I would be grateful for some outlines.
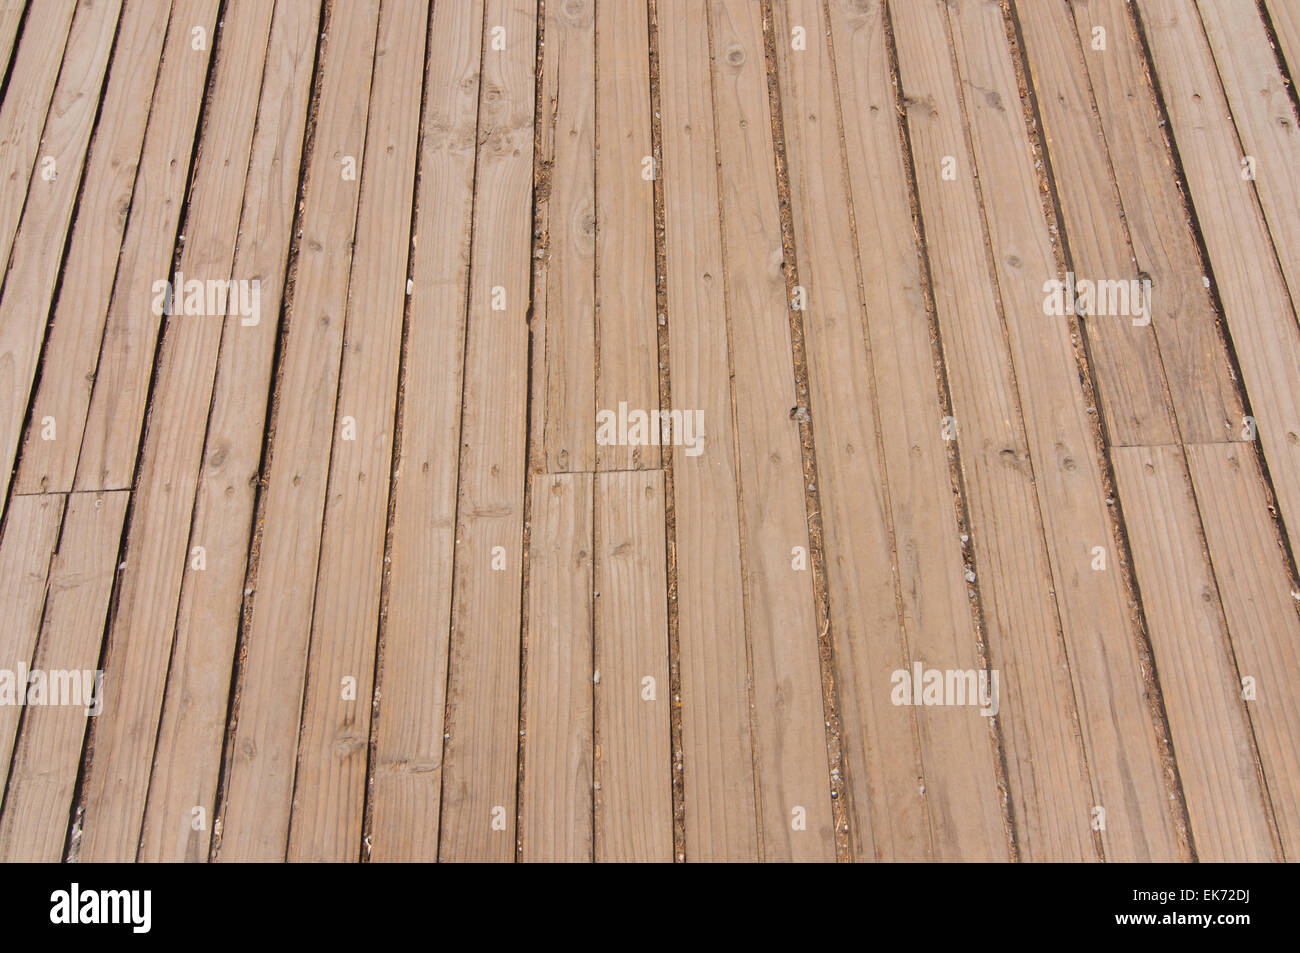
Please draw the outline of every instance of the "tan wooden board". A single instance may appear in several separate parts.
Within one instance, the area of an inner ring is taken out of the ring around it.
[[[1293,740],[1300,736],[1300,702],[1280,679],[1300,668],[1300,630],[1295,583],[1283,560],[1278,531],[1261,494],[1262,476],[1251,448],[1206,445],[1187,448],[1187,457],[1211,560],[1231,638],[1238,677],[1252,680],[1252,697],[1246,701],[1285,858],[1294,858],[1300,850],[1300,806],[1293,795],[1300,775],[1300,750]],[[1207,505],[1211,500],[1225,505]]]
[[[67,492],[71,487],[104,331],[104,325],[132,200],[136,174],[162,56],[171,2],[128,7],[119,32],[115,62],[101,107],[101,120],[86,164],[80,202],[62,266],[65,274],[78,275],[78,281],[64,281],[46,338],[43,372],[32,401],[31,418],[38,426],[28,428],[14,485],[15,493]],[[44,439],[42,423],[49,417],[56,423],[55,440]],[[173,51],[179,42],[173,36]]]
[[[1254,419],[1242,426],[1242,433],[1257,430],[1293,551],[1300,551],[1300,327],[1251,183],[1241,180],[1241,158],[1229,109],[1201,28],[1171,4],[1141,4],[1142,22],[1186,178],[1189,196],[1197,214],[1228,333],[1233,344]],[[1107,0],[1101,6],[1110,21],[1125,27],[1128,15],[1121,0]]]
[[[1126,502],[1124,518],[1133,549],[1136,574],[1146,611],[1147,623],[1198,859],[1205,861],[1280,859],[1259,770],[1253,737],[1230,647],[1218,590],[1206,553],[1195,501],[1181,452],[1166,448],[1115,448],[1112,452],[1119,491]]]
[[[437,860],[453,562],[455,542],[461,399],[475,166],[483,5],[475,4],[436,4],[432,14],[417,210],[413,236],[411,290],[401,409],[403,429],[395,476],[391,552],[388,581],[372,795],[371,859],[376,860]]]
[[[250,578],[253,614],[246,623],[234,736],[231,742],[216,860],[283,860],[287,853],[294,773],[330,454],[338,423],[335,411],[360,180],[344,177],[345,159],[353,159],[358,176],[364,170],[366,125],[379,10],[375,1],[334,7],[322,55],[317,124],[301,218],[292,307],[286,317],[268,479],[258,518],[262,523],[256,575]]]
[[[257,321],[238,313],[225,319],[189,538],[191,546],[204,545],[207,561],[202,571],[186,560],[177,613],[176,631],[138,857],[150,861],[205,861],[209,854],[233,663],[237,648],[255,494],[257,487],[285,264],[298,189],[300,157],[318,30],[319,10],[309,5],[279,4],[273,19],[241,214],[242,228],[231,274],[238,280],[259,281]]]
[[[532,475],[527,612],[527,670],[522,744],[524,771],[520,787],[519,821],[519,859],[528,862],[572,862],[593,860],[595,805],[594,797],[595,719],[594,616],[593,475],[581,473]]]
[[[708,450],[693,456],[673,450],[680,697],[672,702],[680,705],[685,826],[684,860],[692,861],[757,860],[759,853],[740,542],[740,526],[722,256],[708,33],[704,6],[681,0],[661,0],[657,8],[663,150],[664,258],[673,409],[699,412],[703,417]]]
[[[446,860],[506,860],[515,856],[522,540],[527,418],[528,310],[532,244],[529,232],[532,203],[536,7],[521,0],[489,0],[485,8],[475,207],[467,317],[455,566],[446,737],[443,757],[440,858]]]
[[[603,862],[670,862],[673,858],[672,770],[667,612],[668,592],[664,508],[664,477],[660,470],[597,474],[595,486],[595,670],[590,677],[594,684],[595,738],[595,860]]]
[[[362,196],[358,216],[335,428],[337,435],[331,457],[294,792],[289,859],[301,861],[347,861],[359,856],[374,684],[373,679],[392,461],[399,358],[402,340],[421,91],[428,12],[416,3],[381,8],[371,100],[385,105],[367,124],[367,160],[361,172]],[[355,421],[356,440],[346,438],[349,417]]]
[[[73,794],[82,758],[83,743],[90,719],[103,716],[108,703],[99,662],[105,615],[116,572],[116,562],[129,492],[69,494],[57,552],[52,559],[41,635],[31,659],[31,683],[10,776],[9,790],[0,822],[0,857],[5,861],[61,861],[69,832]]]
[[[68,36],[65,56],[67,63],[54,90],[40,142],[38,166],[30,180],[23,217],[8,262],[10,269],[0,302],[0,365],[6,369],[0,380],[0,486],[6,493],[46,329],[45,319],[58,276],[59,268],[98,104],[115,35],[120,2],[111,1],[82,6]],[[139,29],[150,21],[147,15],[135,11],[126,27],[127,45],[140,42]],[[35,418],[43,438],[57,439],[58,419]],[[126,57],[135,51],[119,50]]]
[[[653,169],[647,11],[638,3],[595,4],[596,47],[595,96],[595,315],[597,364],[594,388],[596,411],[617,411],[624,402],[631,410],[651,411],[659,408],[658,353],[654,250]],[[596,446],[596,459],[599,470],[659,467],[660,447],[654,445]]]
[[[0,544],[0,605],[6,606],[7,622],[0,637],[0,665],[12,680],[4,691],[12,694],[12,701],[0,706],[0,765],[8,772],[23,708],[16,703],[27,687],[17,674],[24,665],[30,669],[46,599],[48,571],[57,545],[65,501],[62,495],[14,497],[9,507]]]
[[[124,572],[106,652],[107,689],[106,716],[95,725],[96,757],[87,772],[83,852],[86,860],[134,860],[150,775],[149,770],[172,654],[178,600],[185,566],[206,567],[207,541],[188,536],[225,315],[206,311],[214,305],[224,311],[236,298],[229,290],[225,304],[204,294],[203,313],[187,313],[192,304],[190,282],[227,282],[230,276],[262,75],[261,68],[249,69],[243,59],[248,50],[265,59],[272,10],[253,0],[244,0],[227,7],[204,133],[208,143],[199,162],[190,193],[191,230],[177,267],[185,282],[184,292],[173,289],[172,315],[166,316],[143,455],[134,498]]]

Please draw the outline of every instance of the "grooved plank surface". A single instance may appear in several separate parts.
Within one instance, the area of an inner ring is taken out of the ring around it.
[[[118,545],[129,492],[69,494],[58,546],[51,563],[41,634],[31,660],[31,681],[27,693],[27,708],[13,756],[9,789],[0,826],[0,857],[5,861],[57,861],[62,857],[83,742],[91,718],[100,716],[107,703],[103,675],[98,668],[105,616],[114,579]]]
[[[525,692],[530,702],[525,714],[522,743],[524,768],[519,809],[520,859],[527,862],[572,862],[592,860],[594,847],[594,777],[595,737],[594,667],[593,478],[589,473],[536,475],[531,478],[532,533],[529,551],[527,673]]]
[[[0,471],[0,606],[0,853],[53,861],[1014,861],[1279,860],[1299,852],[1300,715],[1289,687],[1300,677],[1300,326],[1295,317],[1295,4],[1251,0],[0,0]],[[96,717],[40,695],[44,665],[74,685],[107,670]]]
[[[605,862],[666,862],[672,859],[671,749],[667,630],[668,598],[664,528],[664,485],[662,473],[651,471],[597,474],[595,490],[595,666],[594,680],[596,775],[599,785],[595,792],[595,860]]]

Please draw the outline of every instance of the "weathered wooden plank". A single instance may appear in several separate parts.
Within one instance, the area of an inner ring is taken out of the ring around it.
[[[439,810],[455,534],[462,383],[483,20],[482,1],[467,4],[435,3],[432,14],[420,174],[401,413],[404,423],[395,478],[392,535],[377,728],[372,803],[371,858],[376,861],[431,861],[437,859]]]
[[[1243,155],[1237,170],[1240,178],[1253,183],[1293,301],[1300,297],[1300,190],[1296,190],[1296,170],[1300,162],[1300,132],[1292,96],[1279,69],[1264,22],[1253,5],[1235,0],[1168,0],[1160,6],[1175,12],[1186,29],[1178,35],[1203,47],[1208,37],[1211,56],[1226,94]],[[1195,29],[1198,9],[1205,38]]]
[[[6,623],[0,631],[0,667],[14,680],[0,689],[0,753],[0,768],[8,772],[22,710],[17,703],[27,686],[16,676],[21,666],[30,667],[45,605],[48,572],[57,542],[64,509],[64,498],[60,495],[16,496],[10,501],[0,548],[0,604],[6,609]]]
[[[1199,23],[1190,23],[1168,4],[1142,4],[1141,11],[1157,77],[1187,179],[1190,198],[1197,211],[1225,319],[1255,419],[1242,430],[1258,432],[1293,551],[1300,551],[1300,327],[1251,186],[1240,177],[1241,163],[1231,117]],[[1092,15],[1111,32],[1130,28],[1129,14],[1121,0],[1091,0]]]
[[[212,385],[227,308],[241,295],[231,290],[226,300],[204,300],[201,313],[192,313],[191,282],[229,281],[263,70],[246,66],[248,53],[265,58],[272,10],[257,0],[236,0],[226,7],[217,65],[204,131],[204,146],[190,194],[190,232],[178,269],[187,287],[175,290],[163,340],[126,552],[126,562],[106,654],[107,716],[95,726],[95,754],[85,782],[86,802],[82,850],[85,860],[131,861],[136,857],[154,747],[174,641],[174,628],[182,578],[187,562],[193,569],[206,564],[206,545],[188,538],[211,401]]]
[[[1003,257],[1038,254],[1047,261],[1022,267],[1040,282],[1051,261],[1036,190],[1003,155],[992,159],[977,124],[989,122],[965,85],[1002,81],[988,55],[973,63],[971,51],[959,41],[958,52],[967,73],[978,65],[989,76],[954,75],[947,57],[933,55],[950,44],[944,6],[931,1],[892,8],[907,112],[966,487],[991,669],[1001,669],[998,722],[1005,741],[1009,788],[1021,857],[1040,859],[1095,859],[1088,816],[1093,804],[1084,753],[1077,736],[1075,699],[1054,584],[1049,545],[1044,526],[1046,503],[1035,494],[1035,474],[1055,455],[1050,432],[1038,420],[1082,410],[1081,401],[1050,390],[1063,378],[1047,379],[1038,392],[1052,404],[1028,421],[1030,399],[1019,392],[1019,368],[1007,334],[1023,301],[1003,297],[999,282],[1007,279]],[[1091,446],[1077,434],[1064,433],[1054,480],[1068,480],[1067,458],[1088,472]],[[1018,112],[999,134],[1024,136]],[[1016,103],[1018,95],[994,92],[987,101]],[[1071,361],[1063,379],[1072,390],[1077,374]],[[964,150],[964,126],[969,124],[974,154]],[[983,223],[986,214],[991,253],[986,257]],[[942,178],[945,160],[955,171],[955,180]],[[999,217],[993,204],[1001,199],[1009,206]],[[1029,231],[1016,241],[1016,221]],[[1076,542],[1078,564],[1088,552]],[[977,191],[973,166],[978,167],[982,191]],[[1032,243],[1017,254],[1010,246]],[[1092,481],[1083,481],[1084,492],[1093,491]],[[997,7],[982,8],[1000,17]]]
[[[547,188],[539,203],[545,211],[545,277],[544,320],[536,322],[544,336],[544,348],[538,352],[545,399],[536,407],[542,419],[543,444],[536,449],[540,464],[548,471],[594,471],[597,454],[595,442],[596,382],[595,318],[596,211],[595,178],[596,95],[595,0],[546,5],[543,102],[540,118],[544,131],[542,160],[547,166]]]
[[[62,456],[73,448],[60,446],[56,473],[75,472],[74,487],[78,490],[118,489],[132,486],[161,318],[154,288],[159,280],[170,280],[177,226],[183,206],[199,112],[207,83],[210,52],[215,44],[217,0],[175,0],[162,69],[136,176],[126,237],[120,256],[86,419],[69,421],[68,436],[81,427],[79,458],[69,462]]]
[[[371,98],[383,108],[372,112],[366,131],[368,159],[362,171],[363,194],[358,214],[336,425],[344,440],[335,442],[331,459],[294,793],[289,860],[338,862],[357,858],[360,850],[379,607],[393,451],[393,434],[404,312],[428,8],[412,3],[382,7]],[[356,440],[346,437],[349,418],[355,421]]]
[[[514,827],[517,767],[520,612],[525,446],[527,432],[528,300],[532,245],[529,227],[532,202],[536,6],[523,0],[490,0],[486,5],[479,127],[479,149],[468,314],[449,692],[444,759],[440,857],[445,860],[508,859],[515,855]],[[504,559],[504,569],[493,571],[497,559]],[[494,310],[494,297],[506,310]]]
[[[809,546],[798,425],[788,410],[796,404],[791,341],[760,7],[742,0],[709,4],[718,147],[725,301],[731,333],[747,628],[749,636],[756,767],[764,860],[835,860],[823,703],[811,574],[794,567],[795,548]]]
[[[1290,682],[1300,670],[1300,626],[1293,580],[1287,567],[1276,527],[1263,500],[1263,479],[1253,452],[1246,448],[1217,445],[1188,446],[1187,457],[1211,560],[1231,638],[1237,676],[1251,679],[1253,691],[1246,702],[1285,856],[1292,858],[1300,854],[1300,806],[1293,794],[1300,786],[1300,704]]]
[[[318,32],[319,8],[309,4],[276,5],[241,213],[242,228],[232,271],[237,280],[259,281],[259,314],[255,325],[239,314],[226,317],[190,533],[190,546],[204,546],[207,566],[199,571],[187,560],[181,586],[175,638],[140,843],[139,860],[200,862],[208,860],[217,783],[227,720],[231,672],[240,625],[247,562],[285,265],[299,182],[299,169]]]
[[[280,860],[286,853],[304,679],[331,445],[335,434],[339,367],[358,198],[358,179],[343,175],[364,168],[365,130],[376,41],[377,3],[345,3],[333,9],[322,57],[317,125],[303,210],[293,297],[278,384],[279,395],[256,577],[238,700],[238,721],[230,755],[219,860]]]
[[[1127,282],[1150,278],[1151,297],[1145,315],[1095,315],[1081,318],[1098,392],[1102,424],[1112,445],[1175,443],[1177,434],[1188,440],[1213,441],[1235,438],[1242,407],[1215,326],[1210,298],[1201,280],[1202,269],[1160,128],[1155,99],[1148,85],[1130,32],[1105,33],[1105,50],[1094,49],[1091,14],[1086,4],[1077,6],[1078,27],[1064,3],[1027,3],[1016,7],[1059,200],[1070,264],[1077,280]],[[1177,422],[1170,418],[1163,395],[1167,386]]]
[[[129,492],[74,494],[67,497],[67,507],[57,552],[50,566],[49,586],[40,640],[30,664],[33,677],[0,824],[0,857],[5,861],[58,862],[62,857],[69,824],[70,809],[89,718],[101,716],[106,699],[97,671],[105,616],[116,570],[116,562]],[[36,703],[38,688],[43,685],[43,701]]]
[[[19,27],[27,4],[27,0],[3,0],[0,4],[0,75],[4,72],[8,67]]]
[[[1265,9],[1276,33],[1292,84],[1297,81],[1297,74],[1300,74],[1300,8],[1290,0],[1266,0]]]
[[[596,732],[595,857],[598,862],[671,862],[673,858],[672,769],[667,623],[668,591],[665,544],[664,479],[661,471],[635,471],[597,475],[595,494],[595,559],[596,613],[595,636],[595,728]]]
[[[685,858],[690,861],[756,860],[759,855],[740,543],[739,511],[725,304],[708,34],[704,7],[684,0],[659,0],[657,15],[663,147],[663,198],[665,213],[665,264],[673,407],[702,415],[707,442],[705,451],[694,456],[673,451],[679,655],[681,722],[685,812]]]
[[[42,6],[39,16],[29,16],[13,62],[10,80],[0,112],[0,180],[7,184],[0,198],[0,263],[7,265],[28,192],[24,187],[37,169],[37,151],[68,40],[76,0],[53,0]]]
[[[809,298],[803,318],[812,414],[818,447],[818,474],[851,838],[857,860],[910,860],[1006,856],[990,724],[962,710],[928,712],[890,702],[891,674],[911,670],[911,660],[977,669],[976,636],[964,582],[956,509],[934,505],[952,493],[941,435],[938,391],[910,208],[880,7],[832,3],[829,22],[816,0],[775,4],[777,45],[799,282]],[[809,40],[802,50],[783,40],[800,26]]]
[[[1222,607],[1205,548],[1192,489],[1179,448],[1113,448],[1117,485],[1125,503],[1124,520],[1132,545],[1136,575],[1146,611],[1147,625],[1198,857],[1202,862],[1280,860],[1258,768],[1256,750],[1229,644]]]
[[[46,327],[46,321],[94,121],[115,32],[121,0],[82,5],[66,40],[65,63],[51,97],[39,144],[39,169],[31,176],[22,218],[11,246],[4,245],[0,260],[8,266],[0,309],[0,493],[7,492]],[[35,418],[36,427],[44,431],[43,418]],[[22,189],[8,189],[17,197]],[[143,19],[136,15],[132,27]]]
[[[101,117],[85,167],[84,182],[63,270],[78,280],[63,282],[46,342],[43,371],[32,405],[31,420],[38,425],[28,429],[14,486],[16,493],[67,492],[71,487],[127,220],[172,4],[165,2],[128,6],[120,28],[115,64],[104,96]],[[173,55],[164,81],[174,82],[179,40],[173,35]],[[51,417],[56,424],[55,440],[43,439],[41,423]],[[57,258],[45,264],[52,270],[59,266]]]
[[[591,474],[538,474],[531,478],[531,529],[529,555],[527,662],[524,727],[524,765],[519,808],[520,859],[532,862],[573,862],[593,860],[593,759],[595,755],[593,683],[593,478]]]
[[[651,411],[659,408],[658,345],[655,286],[653,187],[646,160],[652,153],[647,10],[637,3],[612,3],[597,7],[595,99],[596,112],[595,163],[596,209],[595,261],[596,353],[595,403],[598,410],[617,410],[621,401],[630,408]],[[659,446],[606,446],[596,447],[597,466],[602,470],[659,467]]]

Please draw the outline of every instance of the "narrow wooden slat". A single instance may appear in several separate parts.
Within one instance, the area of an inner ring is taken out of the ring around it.
[[[382,7],[372,88],[372,100],[383,105],[367,124],[367,161],[362,173],[363,195],[359,209],[335,431],[355,420],[356,439],[336,440],[331,460],[294,795],[289,860],[340,862],[357,858],[360,848],[380,592],[393,447],[393,433],[404,307],[428,8],[410,3]]]
[[[1208,38],[1211,55],[1224,89],[1244,155],[1254,159],[1254,186],[1293,301],[1300,297],[1300,191],[1295,188],[1296,170],[1300,163],[1300,130],[1291,94],[1279,69],[1264,22],[1250,5],[1233,0],[1166,0],[1158,6],[1177,12],[1178,22],[1187,28],[1178,35],[1203,46]],[[1195,35],[1198,8],[1204,38]]]
[[[1215,329],[1210,297],[1201,280],[1202,270],[1159,126],[1155,99],[1147,86],[1132,36],[1126,31],[1106,36],[1106,50],[1094,50],[1088,5],[1078,6],[1078,30],[1066,4],[1030,2],[1016,7],[1041,117],[1075,277],[1088,280],[1131,281],[1147,276],[1151,280],[1150,325],[1136,327],[1131,316],[1083,317],[1106,436],[1113,445],[1172,443],[1178,433],[1186,440],[1214,441],[1234,438],[1240,428],[1241,404]],[[1163,392],[1167,385],[1177,419],[1177,432],[1166,410]],[[1081,120],[1093,115],[1094,95],[1098,119]]]
[[[579,862],[593,859],[593,610],[593,478],[591,474],[544,474],[531,477],[531,528],[529,556],[527,682],[525,688],[524,766],[520,808],[520,859],[532,862]]]
[[[645,175],[651,144],[648,23],[646,9],[639,3],[600,4],[596,14],[597,66],[595,79],[596,133],[595,177],[596,195],[596,338],[598,361],[595,385],[596,408],[616,412],[621,401],[631,409],[650,411],[659,407],[657,321],[655,299],[653,184]],[[656,468],[661,460],[659,446],[597,446],[596,457],[599,469]]]
[[[545,347],[540,352],[544,400],[536,406],[543,421],[539,463],[548,471],[594,471],[596,463],[595,318],[596,205],[595,188],[596,81],[595,0],[579,0],[546,5],[543,104],[540,120],[544,127],[543,160],[548,170],[548,189],[541,201],[546,216],[544,321],[538,323],[545,336]]]
[[[344,178],[345,160],[354,160],[356,172],[362,171],[371,74],[376,48],[377,2],[373,0],[334,7],[322,56],[318,117],[302,215],[293,301],[283,350],[275,433],[273,438],[251,619],[248,623],[235,731],[229,765],[218,860],[282,860],[287,852],[294,772],[330,453],[335,434],[339,368],[359,190],[357,178]]]
[[[449,691],[441,812],[440,858],[447,860],[504,860],[513,857],[518,737],[519,637],[528,362],[527,314],[530,276],[536,7],[525,0],[489,0],[485,10],[475,209],[469,297]],[[505,311],[492,310],[497,288],[504,297]],[[504,568],[494,572],[494,560],[504,558]]]
[[[740,546],[739,512],[720,230],[707,24],[703,5],[683,0],[660,0],[657,15],[663,147],[663,199],[665,211],[665,263],[673,407],[702,413],[708,448],[695,457],[673,450],[680,687],[680,703],[685,813],[685,858],[689,861],[755,860],[759,856]]]
[[[64,498],[60,495],[13,497],[10,503],[0,547],[0,604],[6,608],[6,623],[0,630],[0,665],[15,681],[20,666],[30,666],[45,603],[48,571],[57,541],[64,508]],[[8,687],[14,696],[0,705],[0,769],[8,772],[22,709],[17,703],[27,686],[16,682]]]
[[[775,4],[777,48],[800,284],[809,296],[804,319],[838,695],[854,855],[859,860],[910,860],[1004,856],[1006,851],[988,720],[958,709],[927,712],[890,702],[891,675],[911,669],[911,661],[977,668],[976,634],[967,602],[955,508],[934,505],[952,492],[939,423],[941,414],[921,281],[880,8],[831,3],[829,22],[815,0]],[[810,40],[803,50],[783,41],[798,25]]]
[[[238,636],[254,500],[258,480],[272,362],[288,246],[299,181],[299,168],[318,31],[319,8],[309,4],[276,4],[241,214],[242,234],[235,251],[233,274],[239,280],[260,281],[258,321],[249,325],[241,314],[226,317],[188,546],[204,545],[207,565],[201,570],[185,562],[172,655],[138,857],[150,861],[207,861],[216,790],[229,703],[230,673]]]
[[[126,551],[126,562],[105,660],[108,681],[105,719],[95,725],[95,756],[87,773],[83,855],[86,860],[131,861],[136,857],[153,752],[173,646],[177,607],[185,564],[206,564],[206,540],[187,545],[211,400],[212,384],[225,318],[220,314],[177,313],[167,318]],[[177,268],[187,282],[226,281],[230,278],[263,70],[248,67],[245,56],[265,58],[272,10],[256,0],[235,0],[225,9],[221,47],[204,130],[204,148],[190,195],[192,228]],[[173,308],[181,309],[182,290],[175,290]]]
[[[70,808],[89,717],[102,716],[96,702],[108,706],[101,686],[97,698],[95,681],[108,601],[116,571],[116,560],[129,492],[70,494],[58,551],[50,567],[49,589],[41,635],[31,667],[44,673],[46,704],[28,705],[15,751],[9,789],[0,823],[0,860],[54,862],[61,859],[68,830]],[[64,680],[69,674],[78,683],[74,689]],[[64,690],[72,694],[57,698]]]
[[[0,5],[0,75],[8,67],[19,27],[27,4],[27,0],[1,0]]]
[[[1006,41],[1006,23],[998,7],[965,3],[949,10],[964,83],[989,94],[965,97],[975,146],[996,272],[1015,369],[1063,631],[1095,802],[1081,815],[1062,820],[1085,835],[1091,830],[1095,806],[1105,808],[1106,822],[1101,838],[1106,858],[1127,860],[1174,859],[1180,856],[1175,817],[1164,781],[1160,737],[1153,731],[1131,603],[1108,505],[1093,423],[1079,379],[1071,328],[1066,316],[1046,317],[1041,308],[1043,282],[1057,267],[1040,200],[1039,185],[1022,113],[1010,106],[1018,99],[1016,76]],[[1041,846],[1049,857],[1062,838],[1051,834]],[[1073,730],[1063,715],[1054,731]],[[1104,566],[1098,566],[1097,546],[1107,555]]]
[[[178,221],[183,205],[198,117],[208,77],[209,60],[215,41],[217,0],[175,0],[161,69],[135,182],[127,233],[120,255],[89,405],[84,416],[67,420],[66,437],[51,465],[50,487],[64,486],[66,477],[77,490],[118,489],[132,486],[161,318],[154,311],[154,282],[170,279]],[[204,42],[194,49],[200,34]]]
[[[467,4],[436,3],[432,13],[421,161],[402,405],[404,423],[394,491],[391,555],[372,796],[371,858],[376,861],[429,861],[436,860],[456,516],[462,376],[472,216],[483,14],[482,1]]]
[[[929,1],[892,8],[910,131],[965,481],[991,667],[1000,670],[999,724],[1005,740],[1008,781],[1022,858],[1086,860],[1095,858],[1090,829],[1091,788],[1075,727],[1077,714],[1043,523],[1046,504],[1035,495],[1034,476],[1056,453],[1036,420],[1024,421],[1017,372],[999,311],[1010,325],[1021,302],[998,297],[1008,248],[987,257],[971,163],[977,164],[981,183],[999,177],[974,127],[981,118],[965,84],[995,80],[953,75],[949,57],[933,53],[949,45],[943,5]],[[1004,181],[982,190],[994,246],[1008,239],[990,206],[995,201],[1038,203],[1036,190]],[[1072,458],[1088,473],[1091,446],[1067,432],[1052,480],[1066,481]],[[1003,216],[1017,217],[1029,231],[1023,240],[1034,243],[1019,256],[1042,252],[1044,226],[1032,220],[1038,208],[1013,208]],[[958,81],[968,102],[975,156],[966,152]],[[1049,394],[1055,415],[1073,410],[1063,396]],[[941,178],[945,155],[954,163],[955,181]],[[988,99],[1015,104],[1019,96],[994,92]],[[1024,265],[1039,282],[1047,266]],[[1087,558],[1087,550],[1076,541],[1077,562]],[[1077,375],[1072,365],[1064,379],[1072,388]],[[1029,438],[1045,457],[1030,457]]]
[[[46,328],[45,319],[58,275],[58,270],[113,40],[121,0],[82,5],[67,38],[66,65],[53,92],[40,141],[39,167],[31,177],[24,213],[11,247],[5,244],[0,260],[9,264],[0,307],[0,491],[6,493]],[[21,188],[6,189],[17,197]],[[41,418],[34,418],[38,428],[43,428]]]
[[[1141,11],[1157,77],[1187,179],[1189,196],[1197,212],[1229,333],[1236,354],[1293,552],[1300,551],[1300,374],[1300,327],[1274,254],[1273,246],[1248,182],[1242,180],[1232,120],[1199,24],[1188,22],[1167,5],[1142,4]],[[1131,26],[1123,0],[1092,0],[1092,17],[1112,35]]]
[[[78,280],[63,282],[46,340],[43,371],[32,405],[31,420],[38,425],[28,429],[14,486],[16,493],[35,493],[70,490],[89,401],[129,210],[172,3],[129,5],[122,20],[115,59],[84,176],[84,182],[63,270]],[[56,421],[56,440],[43,440],[41,423],[48,417]],[[164,82],[175,82],[176,57],[174,52]],[[45,262],[51,270],[59,266],[56,260]],[[173,50],[180,42],[173,35]]]
[[[1198,858],[1204,862],[1280,860],[1256,761],[1256,753],[1224,622],[1224,615],[1201,533],[1195,501],[1180,452],[1173,447],[1112,449],[1112,455],[1121,498],[1126,501],[1124,519],[1132,544],[1136,574],[1146,610],[1147,623]]]
[[[672,770],[667,624],[668,587],[666,569],[663,472],[649,471],[597,475],[595,504],[596,648],[595,719],[598,788],[595,793],[595,859],[612,862],[669,862],[673,859]]]
[[[795,549],[809,546],[797,424],[788,411],[796,404],[791,343],[760,7],[743,0],[710,4],[726,306],[731,329],[747,627],[749,637],[757,783],[764,860],[835,860],[823,705],[811,573],[794,569]]]
[[[1263,480],[1253,453],[1245,448],[1206,445],[1187,447],[1187,456],[1211,559],[1231,637],[1238,676],[1254,679],[1254,697],[1245,703],[1251,719],[1285,855],[1289,860],[1300,854],[1300,804],[1292,794],[1300,788],[1300,703],[1289,681],[1300,668],[1300,625],[1292,579],[1283,560],[1276,527],[1259,497]],[[1220,500],[1224,505],[1207,505]]]
[[[68,40],[76,2],[72,0],[52,0],[41,7],[39,14],[28,18],[12,64],[10,80],[0,112],[0,180],[7,184],[0,198],[0,263],[7,266],[27,194],[26,185],[36,168],[39,143]]]
[[[1300,73],[1300,8],[1290,0],[1266,0],[1265,8],[1275,31],[1288,69],[1289,78],[1294,86]]]

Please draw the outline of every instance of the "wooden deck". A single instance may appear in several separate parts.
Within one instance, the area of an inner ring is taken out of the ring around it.
[[[1300,1],[1268,0],[0,0],[0,467],[4,508],[0,552],[0,859],[60,861],[1018,861],[1281,860],[1300,858],[1300,128]]]

